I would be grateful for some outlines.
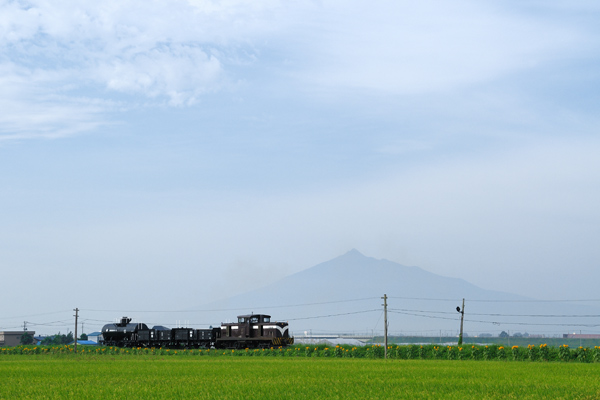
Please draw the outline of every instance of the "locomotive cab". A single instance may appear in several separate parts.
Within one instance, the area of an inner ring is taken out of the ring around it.
[[[271,321],[271,316],[264,314],[238,315],[238,323],[221,323],[221,329],[220,336],[217,340],[220,347],[237,348],[249,348],[279,346],[285,346],[293,344],[293,339],[289,334],[288,323]]]

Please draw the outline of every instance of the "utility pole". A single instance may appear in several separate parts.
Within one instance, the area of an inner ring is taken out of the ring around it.
[[[76,354],[77,350],[77,333],[78,317],[78,313],[79,309],[77,307],[75,310],[74,308],[75,314],[75,322],[74,347],[74,351]]]
[[[382,298],[384,301],[384,305],[383,303],[384,309],[384,347],[385,345],[384,352],[384,358],[387,359],[388,341],[388,331],[387,310],[387,296],[385,293]]]
[[[459,313],[461,313],[461,318],[460,331],[458,343],[459,346],[462,345],[463,339],[463,332],[464,312],[464,308],[465,300],[463,297],[462,304],[462,310],[460,306],[456,308]]]

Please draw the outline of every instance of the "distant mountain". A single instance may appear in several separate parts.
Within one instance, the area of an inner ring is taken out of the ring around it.
[[[206,313],[202,318],[223,322],[223,315],[230,315],[232,319],[241,314],[266,313],[278,320],[288,320],[292,329],[297,335],[310,331],[314,333],[344,332],[361,334],[383,331],[383,315],[382,296],[387,293],[389,330],[393,334],[456,334],[459,328],[460,315],[456,310],[465,297],[465,331],[472,335],[484,332],[497,333],[504,331],[554,334],[583,329],[587,332],[599,330],[591,326],[583,327],[575,324],[594,325],[589,317],[572,317],[598,311],[589,307],[578,305],[539,302],[522,296],[483,289],[461,279],[445,277],[431,273],[417,267],[408,267],[389,261],[368,257],[353,249],[343,255],[287,277],[267,286],[209,305],[205,308],[218,311]],[[539,316],[549,314],[566,316],[560,318]]]

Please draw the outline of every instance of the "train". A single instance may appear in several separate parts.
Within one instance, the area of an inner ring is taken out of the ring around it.
[[[106,346],[127,347],[164,348],[200,348],[233,349],[283,347],[294,344],[294,337],[290,335],[289,327],[287,322],[271,321],[271,316],[264,314],[239,315],[236,323],[222,323],[221,326],[207,329],[179,328],[169,328],[162,326],[154,326],[150,328],[144,323],[133,323],[131,318],[122,317],[120,322],[107,324],[102,327],[102,340],[98,342]]]

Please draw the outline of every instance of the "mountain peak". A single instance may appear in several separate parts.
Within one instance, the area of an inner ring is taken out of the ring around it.
[[[366,257],[363,254],[356,249],[354,247],[343,255],[344,256],[357,256]]]

